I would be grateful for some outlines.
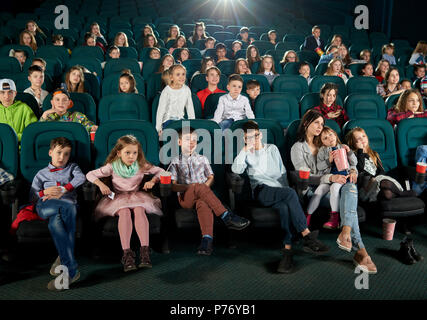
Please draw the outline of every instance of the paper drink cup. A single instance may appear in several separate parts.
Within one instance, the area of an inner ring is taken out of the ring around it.
[[[172,173],[164,171],[166,172],[161,173],[160,178],[160,183],[163,184],[170,184],[171,182],[171,174]]]
[[[387,219],[383,219],[383,239],[389,241],[393,239],[394,232],[396,223],[396,220],[385,218]]]
[[[309,179],[310,173],[310,169],[308,168],[303,168],[299,170],[299,177],[304,180]]]

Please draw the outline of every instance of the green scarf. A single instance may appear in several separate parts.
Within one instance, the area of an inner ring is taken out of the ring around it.
[[[134,176],[139,170],[139,165],[137,161],[136,161],[130,166],[125,165],[121,160],[122,159],[115,160],[117,161],[112,162],[112,167],[114,172],[118,175],[123,178],[130,178]]]

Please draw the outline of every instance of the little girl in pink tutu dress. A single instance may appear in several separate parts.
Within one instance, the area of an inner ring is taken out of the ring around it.
[[[152,213],[162,215],[160,199],[153,196],[148,192],[159,180],[160,175],[164,170],[151,164],[146,160],[140,144],[134,136],[130,135],[126,135],[118,139],[116,144],[110,153],[106,160],[105,165],[95,170],[88,172],[86,176],[88,180],[98,186],[101,192],[104,196],[98,204],[95,210],[95,221],[106,216],[119,216],[118,228],[123,252],[122,262],[125,272],[137,269],[135,262],[135,254],[130,247],[130,243],[133,227],[131,212],[133,212],[134,216],[135,229],[138,235],[141,245],[140,254],[140,262],[138,267],[152,267],[150,258],[149,239],[149,225],[146,213]],[[140,184],[146,174],[154,174],[152,180],[145,183],[143,187],[145,191],[140,190]],[[104,183],[99,178],[111,177],[112,181],[113,191]]]

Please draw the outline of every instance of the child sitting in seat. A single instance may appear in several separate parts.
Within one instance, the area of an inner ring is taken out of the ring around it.
[[[349,147],[351,148],[356,155],[357,159],[357,168],[359,176],[358,182],[359,188],[359,198],[363,201],[377,201],[377,198],[384,200],[388,200],[397,197],[407,197],[416,196],[416,192],[412,190],[405,191],[398,181],[391,177],[386,175],[380,158],[378,153],[370,148],[368,136],[362,128],[354,128],[346,136]]]
[[[188,119],[195,119],[195,115],[191,92],[189,88],[185,83],[186,79],[186,68],[180,64],[176,64],[169,68],[169,83],[162,91],[160,96],[156,118],[156,129],[161,137],[162,131],[170,122],[184,118],[184,110],[186,108]]]
[[[255,101],[261,91],[260,87],[260,83],[257,80],[251,79],[247,81],[246,86],[246,93],[248,94],[250,102],[251,107],[253,112],[255,112]]]
[[[15,131],[17,135],[19,142],[25,128],[30,124],[37,121],[37,117],[28,105],[20,101],[14,101],[17,93],[15,84],[13,80],[9,79],[2,79],[0,82],[0,123],[5,123],[12,127]]]
[[[49,93],[49,92],[41,88],[44,82],[44,73],[43,69],[39,66],[35,65],[36,66],[31,66],[28,70],[28,75],[29,73],[28,80],[30,81],[31,85],[30,87],[24,90],[24,93],[28,93],[32,95],[36,100],[40,109],[42,108],[42,105],[44,100]]]
[[[340,127],[341,128],[349,119],[343,107],[336,104],[336,100],[338,92],[338,86],[333,83],[325,83],[322,87],[320,93],[320,97],[322,102],[321,105],[315,107],[314,109],[318,110],[324,117],[328,119],[332,119],[337,122]]]
[[[269,55],[264,55],[263,57],[262,55],[260,66],[258,70],[258,74],[262,74],[266,77],[268,81],[270,86],[271,86],[275,78],[276,78],[280,75],[276,72],[275,68],[273,56]]]
[[[15,49],[17,50],[11,49],[9,53],[9,56],[13,57],[17,59],[21,67],[21,71],[27,59],[27,53],[25,50]]]
[[[342,144],[336,132],[332,129],[325,126],[322,131],[319,137],[317,137],[315,143],[319,146],[319,150],[317,154],[317,161],[316,165],[319,173],[324,174],[328,174],[328,173],[341,175],[347,177],[352,169],[357,174],[356,163],[357,165],[357,160],[354,154],[347,145]],[[330,192],[330,204],[331,210],[328,222],[324,223],[323,227],[329,229],[337,229],[339,226],[339,213],[340,191],[343,184],[336,182],[331,184],[321,183],[316,189],[313,196],[310,199],[307,209],[307,225],[310,225],[311,216],[317,209],[323,196],[329,192]],[[336,163],[336,159],[339,149],[345,149],[349,165],[348,170],[338,171]]]
[[[213,121],[217,122],[223,131],[231,126],[233,122],[247,118],[250,119],[254,119],[255,117],[249,102],[249,99],[241,94],[242,89],[243,85],[243,80],[240,75],[234,74],[230,75],[228,80],[227,89],[229,93],[220,97],[218,103],[217,108],[214,115]]]
[[[217,64],[222,61],[226,61],[230,60],[226,57],[227,51],[226,47],[223,43],[219,43],[215,45],[217,61],[216,62]]]
[[[305,61],[304,61],[299,64],[298,72],[300,76],[304,77],[307,81],[308,85],[311,83],[312,79],[312,78],[310,74],[311,72],[309,63]]]
[[[212,66],[206,70],[206,80],[208,83],[208,87],[203,90],[200,90],[197,94],[198,97],[201,103],[202,108],[202,112],[204,109],[204,105],[206,100],[209,95],[216,93],[224,93],[226,92],[218,88],[218,84],[220,80],[221,72],[218,67]]]
[[[86,177],[91,182],[98,186],[104,197],[100,201],[95,210],[95,221],[106,216],[119,216],[118,229],[123,252],[122,262],[125,273],[137,269],[135,262],[135,255],[130,246],[133,226],[132,217],[132,212],[134,216],[134,226],[140,241],[140,259],[139,268],[151,268],[152,264],[150,259],[149,236],[149,223],[145,213],[153,213],[158,215],[162,215],[160,199],[154,197],[148,193],[160,179],[160,173],[165,170],[151,164],[147,161],[139,141],[133,135],[127,135],[119,138],[105,161],[105,165],[98,169],[88,172]],[[141,191],[141,183],[145,175],[150,174],[155,176],[144,184]],[[112,186],[112,190],[101,180],[103,178],[111,178]]]
[[[397,102],[396,107],[389,110],[387,115],[387,119],[393,126],[397,125],[399,121],[403,119],[410,118],[422,118],[427,117],[427,112],[423,108],[423,103],[421,95],[417,89],[410,89],[403,92],[400,96]]]
[[[195,150],[197,146],[197,133],[192,127],[182,127],[178,133],[178,144],[181,148],[182,153],[171,161],[170,170],[172,176],[173,190],[178,191],[178,200],[181,207],[187,209],[196,208],[202,235],[201,243],[197,253],[201,255],[211,255],[213,248],[213,214],[220,217],[228,228],[236,230],[242,230],[250,225],[250,221],[235,214],[225,208],[210,188],[214,181],[214,175],[208,159],[204,156],[198,154]]]
[[[396,59],[394,56],[394,52],[395,48],[393,43],[391,43],[383,45],[382,50],[382,59],[389,61],[390,65],[396,65]]]
[[[59,255],[51,267],[50,272],[51,276],[59,276],[56,269],[60,265],[64,266],[68,269],[69,285],[77,281],[80,277],[76,260],[74,255],[77,207],[77,196],[76,189],[86,181],[85,176],[82,172],[77,164],[69,162],[72,149],[72,143],[67,139],[63,137],[54,138],[50,143],[49,156],[51,157],[51,161],[48,166],[40,170],[34,177],[31,187],[31,198],[36,201],[35,207],[39,217],[48,220],[50,232]],[[61,291],[66,288],[56,286],[56,279],[49,281],[47,288],[53,291]]]
[[[136,83],[135,79],[133,75],[129,69],[125,69],[120,76],[119,81],[119,92],[128,93],[133,93],[137,94],[138,92],[137,88],[136,87]]]
[[[44,112],[41,117],[39,121],[43,122],[46,121],[76,122],[82,124],[88,133],[95,132],[98,127],[83,114],[77,111],[73,112],[67,110],[73,107],[73,103],[68,92],[64,88],[60,88],[55,90],[52,96],[51,104],[52,108]]]

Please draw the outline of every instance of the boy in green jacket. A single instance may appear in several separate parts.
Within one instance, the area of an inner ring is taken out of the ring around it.
[[[22,134],[25,127],[32,123],[37,121],[37,118],[29,106],[24,103],[20,101],[14,101],[17,93],[15,84],[13,80],[9,79],[0,79],[0,123],[4,123],[9,125],[14,129],[18,137],[18,141],[21,141]]]

